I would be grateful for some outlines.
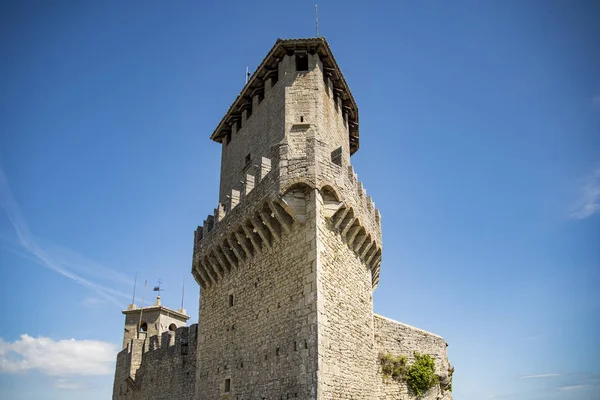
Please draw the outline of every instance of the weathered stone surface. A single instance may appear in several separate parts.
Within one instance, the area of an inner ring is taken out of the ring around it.
[[[445,341],[438,336],[373,315],[372,293],[377,286],[382,257],[381,216],[350,164],[350,155],[358,149],[358,109],[324,38],[277,42],[211,137],[222,144],[221,178],[218,205],[194,234],[192,274],[200,286],[199,324],[186,330],[189,346],[198,346],[184,355],[170,338],[157,327],[157,336],[146,338],[126,334],[117,362],[114,399],[269,399],[411,399],[404,384],[383,379],[377,356],[382,352],[411,356],[416,351],[433,355],[442,383],[449,383]],[[427,398],[451,399],[450,392],[437,387],[427,392]]]

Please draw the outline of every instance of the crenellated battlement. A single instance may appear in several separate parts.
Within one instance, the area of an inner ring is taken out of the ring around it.
[[[132,399],[158,398],[161,393],[169,394],[179,399],[193,399],[194,377],[198,336],[198,324],[188,326],[180,327],[173,331],[164,332],[160,335],[156,335],[131,339],[123,349],[117,354],[117,365],[115,375],[115,385],[113,391],[113,399],[123,398]],[[176,370],[171,369],[173,365],[182,366]]]
[[[245,181],[241,181],[238,189],[232,189],[231,194],[227,196],[227,202],[224,204],[219,204],[212,215],[209,215],[204,221],[202,226],[198,226],[194,233],[194,255],[201,247],[201,243],[204,237],[209,235],[214,229],[230,215],[232,211],[252,193],[255,187],[263,182],[267,176],[271,172],[272,166],[271,159],[262,156],[259,163],[248,165],[247,172],[254,168],[255,173],[245,173]]]
[[[140,351],[144,355],[155,352],[165,352],[170,348],[181,348],[181,346],[189,346],[196,347],[198,324],[193,324],[189,326],[180,327],[173,331],[166,331],[159,335],[155,335],[147,337],[143,335],[138,339],[132,339],[122,351],[119,354],[125,353],[130,354]],[[134,342],[142,345],[140,346],[134,344]]]

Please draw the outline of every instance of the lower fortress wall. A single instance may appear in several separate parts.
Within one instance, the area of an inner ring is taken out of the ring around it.
[[[195,385],[197,339],[198,325],[194,324],[189,327],[182,327],[172,332],[164,332],[161,337],[155,336],[145,339],[133,339],[117,356],[117,362],[113,392],[113,400],[121,399],[134,400],[165,400],[169,399],[188,400],[194,399]]]
[[[198,398],[195,394],[198,325],[194,324],[189,327],[179,328],[174,332],[165,332],[161,337],[155,336],[145,339],[134,339],[118,354],[113,395],[113,400],[165,400],[169,399],[190,400]],[[414,352],[431,355],[435,361],[436,373],[440,379],[441,385],[431,389],[419,400],[452,400],[452,393],[448,390],[443,390],[451,381],[451,366],[447,358],[446,343],[442,337],[408,325],[397,322],[375,314],[373,318],[374,338],[372,365],[379,367],[379,354],[389,353],[395,356],[406,355],[410,365]],[[371,398],[381,400],[415,400],[415,396],[409,393],[406,384],[383,376],[381,370],[377,367],[375,392]],[[296,398],[304,399],[313,398],[314,394],[304,393]],[[372,371],[365,371],[365,376],[370,376]],[[279,398],[266,397],[271,400],[278,400]],[[214,399],[219,399],[218,393]]]
[[[435,361],[435,371],[441,384],[429,390],[420,400],[452,400],[452,391],[441,389],[451,383],[451,366],[447,357],[447,343],[442,337],[420,329],[374,314],[375,344],[374,356],[378,359],[380,354],[391,354],[395,356],[406,355],[409,366],[414,359],[414,353],[429,354]],[[416,397],[410,394],[405,383],[384,377],[379,367],[378,372],[379,392],[377,399],[382,400],[404,400],[412,399]]]

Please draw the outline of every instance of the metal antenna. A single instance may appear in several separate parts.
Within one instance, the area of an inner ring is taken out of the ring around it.
[[[137,284],[137,270],[135,271],[134,286],[133,290],[132,303],[130,304],[134,304],[135,302],[136,282]]]
[[[145,279],[143,296],[142,301],[142,307],[140,312],[140,316],[138,324],[137,333],[138,339],[139,337],[139,332],[141,328],[142,321],[142,317],[145,299],[146,288],[147,284],[147,279]]]
[[[181,305],[181,309],[183,312],[184,303],[184,299],[185,283],[185,277],[182,281],[182,292]]]
[[[318,6],[319,5],[315,4],[316,16],[316,37],[319,37],[319,33],[318,18]]]

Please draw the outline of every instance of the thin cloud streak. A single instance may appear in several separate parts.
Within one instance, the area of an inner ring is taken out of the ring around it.
[[[562,374],[553,373],[550,373],[546,374],[541,374],[533,375],[521,376],[520,379],[532,379],[545,378],[562,376]]]
[[[580,180],[579,185],[579,197],[570,214],[571,218],[578,219],[584,219],[590,217],[600,210],[600,166],[597,166],[591,173]]]
[[[54,387],[60,389],[72,390],[81,389],[85,388],[85,386],[78,382],[69,381],[65,379],[60,379],[55,382]]]
[[[576,385],[564,386],[559,389],[566,391],[583,389],[591,386],[587,384],[579,384],[581,385]]]
[[[19,205],[15,200],[2,168],[0,166],[0,205],[5,211],[7,217],[14,229],[21,247],[30,254],[34,256],[37,263],[70,279],[87,288],[102,297],[120,307],[124,306],[115,296],[126,298],[130,297],[125,294],[91,281],[73,272],[68,266],[76,264],[66,261],[68,253],[73,259],[83,262],[76,268],[89,275],[98,275],[94,268],[100,268],[103,272],[111,271],[108,277],[121,281],[125,279],[122,275],[107,268],[91,262],[86,263],[84,258],[67,249],[62,249],[58,258],[39,243],[30,231],[28,226],[21,214]]]

